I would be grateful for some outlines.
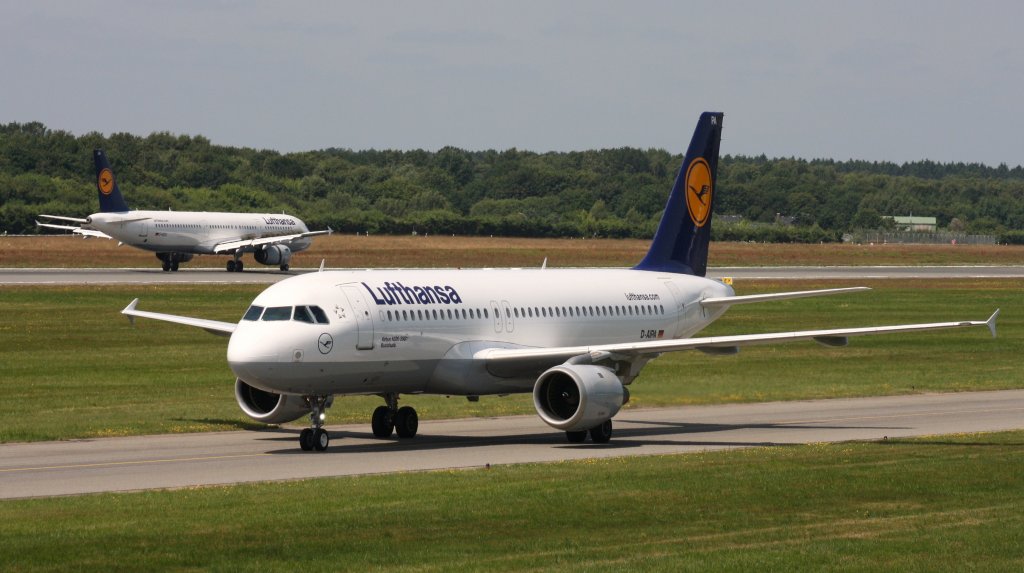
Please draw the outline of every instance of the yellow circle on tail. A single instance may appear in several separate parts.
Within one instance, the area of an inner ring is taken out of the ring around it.
[[[113,191],[114,185],[114,176],[110,168],[104,168],[97,177],[97,185],[101,193],[108,196]]]
[[[688,167],[686,175],[686,200],[689,214],[694,224],[698,227],[703,227],[707,222],[710,216],[712,199],[712,179],[709,164],[704,158],[698,157]]]

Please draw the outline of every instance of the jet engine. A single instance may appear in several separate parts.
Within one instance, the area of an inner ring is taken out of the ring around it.
[[[287,265],[292,255],[292,251],[288,246],[279,244],[266,246],[254,253],[254,257],[257,262],[264,265]]]
[[[244,413],[254,420],[268,424],[279,424],[291,421],[311,412],[303,399],[297,396],[278,394],[262,390],[251,386],[241,379],[236,379],[235,387],[236,401]]]
[[[613,371],[603,366],[563,364],[545,371],[536,381],[533,394],[535,407],[541,419],[553,428],[566,431],[583,431],[595,427],[612,418],[628,400],[628,392]]]

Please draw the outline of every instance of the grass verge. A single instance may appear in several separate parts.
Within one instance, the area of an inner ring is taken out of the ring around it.
[[[1019,486],[1024,455],[1024,431],[879,442],[777,447],[673,456],[595,460],[460,471],[310,480],[298,482],[1,502],[0,507],[0,559],[6,571],[67,570],[137,571],[146,570],[275,571],[687,571],[950,570],[1019,571],[1024,565],[1024,490]]]

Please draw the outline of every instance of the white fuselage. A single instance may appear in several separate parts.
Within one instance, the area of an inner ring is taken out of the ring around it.
[[[231,337],[226,357],[238,378],[264,390],[287,394],[374,394],[388,392],[469,395],[529,392],[541,371],[528,367],[513,371],[494,371],[472,355],[482,348],[534,348],[573,346],[690,337],[725,312],[705,310],[699,300],[732,295],[732,288],[717,281],[687,275],[622,269],[484,269],[480,270],[397,270],[329,271],[288,278],[268,288],[253,301],[253,306],[278,309],[277,316],[285,316],[282,307],[317,306],[326,313],[329,324],[286,320],[241,320]]]
[[[302,221],[292,215],[274,214],[208,212],[143,211],[130,211],[121,213],[94,213],[83,227],[101,231],[125,244],[142,249],[157,252],[173,252],[199,254],[213,254],[215,245],[232,241],[305,233],[309,230]],[[310,238],[298,238],[288,243],[291,251],[300,251],[310,247]]]

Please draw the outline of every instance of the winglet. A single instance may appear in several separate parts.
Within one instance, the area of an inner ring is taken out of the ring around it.
[[[996,336],[996,320],[999,314],[1000,309],[996,309],[994,312],[986,322],[986,327],[987,325],[994,339]]]
[[[121,313],[126,315],[131,325],[134,326],[134,317],[132,313],[136,308],[136,307],[139,302],[139,298],[135,298],[132,302],[121,311]]]

